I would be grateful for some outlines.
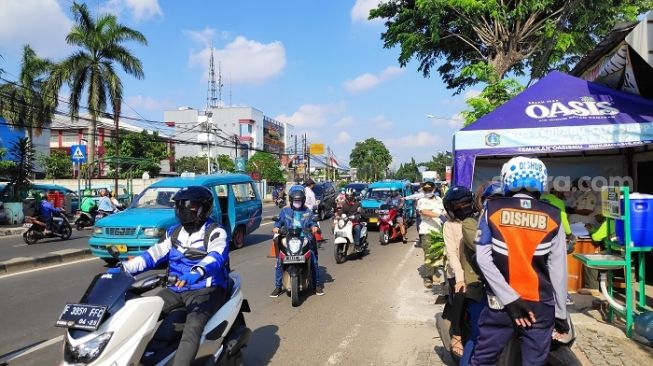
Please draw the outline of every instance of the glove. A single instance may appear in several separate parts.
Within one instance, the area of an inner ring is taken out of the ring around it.
[[[114,268],[109,268],[106,273],[111,274],[118,274],[122,271],[121,267],[112,267]]]
[[[523,327],[532,325],[535,321],[535,316],[531,309],[525,301],[520,298],[506,305],[505,304],[505,308],[511,318],[516,321],[518,325]]]
[[[569,333],[570,329],[569,325],[566,319],[563,319],[555,318],[554,324],[554,328],[557,332],[561,334],[565,334]]]
[[[189,272],[180,276],[177,282],[177,287],[184,287],[182,286],[187,285],[191,286],[195,284],[200,280],[202,276],[200,273],[193,271]]]

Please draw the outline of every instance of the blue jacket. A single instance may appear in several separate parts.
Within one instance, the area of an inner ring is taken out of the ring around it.
[[[313,211],[304,206],[299,210],[294,210],[290,207],[285,207],[281,210],[279,216],[279,220],[273,225],[277,228],[280,228],[284,226],[288,228],[301,228],[307,230],[318,225],[313,219]]]
[[[140,256],[122,264],[125,269],[134,274],[153,269],[163,263],[169,263],[169,274],[178,277],[193,270],[204,274],[201,280],[194,285],[181,288],[172,286],[168,289],[177,292],[182,292],[209,287],[221,287],[226,288],[228,283],[228,271],[226,265],[229,261],[226,231],[220,227],[215,228],[209,235],[209,241],[206,249],[208,253],[204,258],[195,260],[186,258],[183,253],[190,248],[204,249],[204,235],[211,222],[207,222],[202,228],[190,235],[182,228],[178,236],[176,243],[172,243],[171,236],[178,225],[169,228],[166,234],[165,240],[151,247]]]
[[[56,208],[47,200],[42,200],[40,203],[40,215],[43,219],[44,220],[48,221],[52,219],[53,215],[60,212],[60,208]]]

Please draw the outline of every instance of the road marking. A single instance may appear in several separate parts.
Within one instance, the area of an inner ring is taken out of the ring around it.
[[[338,351],[330,355],[325,365],[335,365],[341,362],[343,357],[343,352],[350,346],[354,339],[359,333],[361,324],[356,324],[350,333],[343,340],[338,346]]]
[[[27,244],[23,243],[22,244],[18,244],[11,246],[15,248],[26,246],[28,246]]]
[[[18,350],[7,354],[2,358],[0,360],[0,364],[7,364],[11,361],[15,360],[18,358],[22,357],[39,350],[61,342],[63,339],[63,335],[54,338],[43,342],[36,345],[32,347],[26,348],[28,349]]]
[[[25,271],[18,272],[4,275],[0,275],[0,280],[12,277],[14,276],[26,274],[40,271],[52,269],[64,266],[82,263],[95,260],[100,260],[96,257],[88,258],[69,262],[43,267],[38,268]]]
[[[275,222],[266,222],[268,223],[263,223],[259,225],[262,226],[273,224]]]

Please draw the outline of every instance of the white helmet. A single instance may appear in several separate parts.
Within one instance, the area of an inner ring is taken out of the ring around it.
[[[354,199],[356,195],[356,191],[352,188],[347,188],[344,193],[346,198],[349,199]]]
[[[547,170],[545,164],[540,160],[536,158],[520,157],[516,157],[511,159],[503,165],[501,172],[501,179],[506,193],[517,192],[525,189],[529,191],[542,193],[546,191],[547,180],[548,176]]]

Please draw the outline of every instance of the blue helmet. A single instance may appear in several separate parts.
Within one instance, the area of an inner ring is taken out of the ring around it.
[[[504,191],[506,194],[518,192],[524,190],[540,194],[546,191],[547,180],[548,176],[547,170],[545,164],[540,160],[536,158],[523,157],[519,156],[511,159],[503,165],[501,173],[501,180],[504,186]]]
[[[503,196],[504,194],[504,187],[502,183],[501,182],[493,181],[495,182],[490,182],[484,189],[481,195],[481,199],[485,200],[490,197],[499,196]]]

